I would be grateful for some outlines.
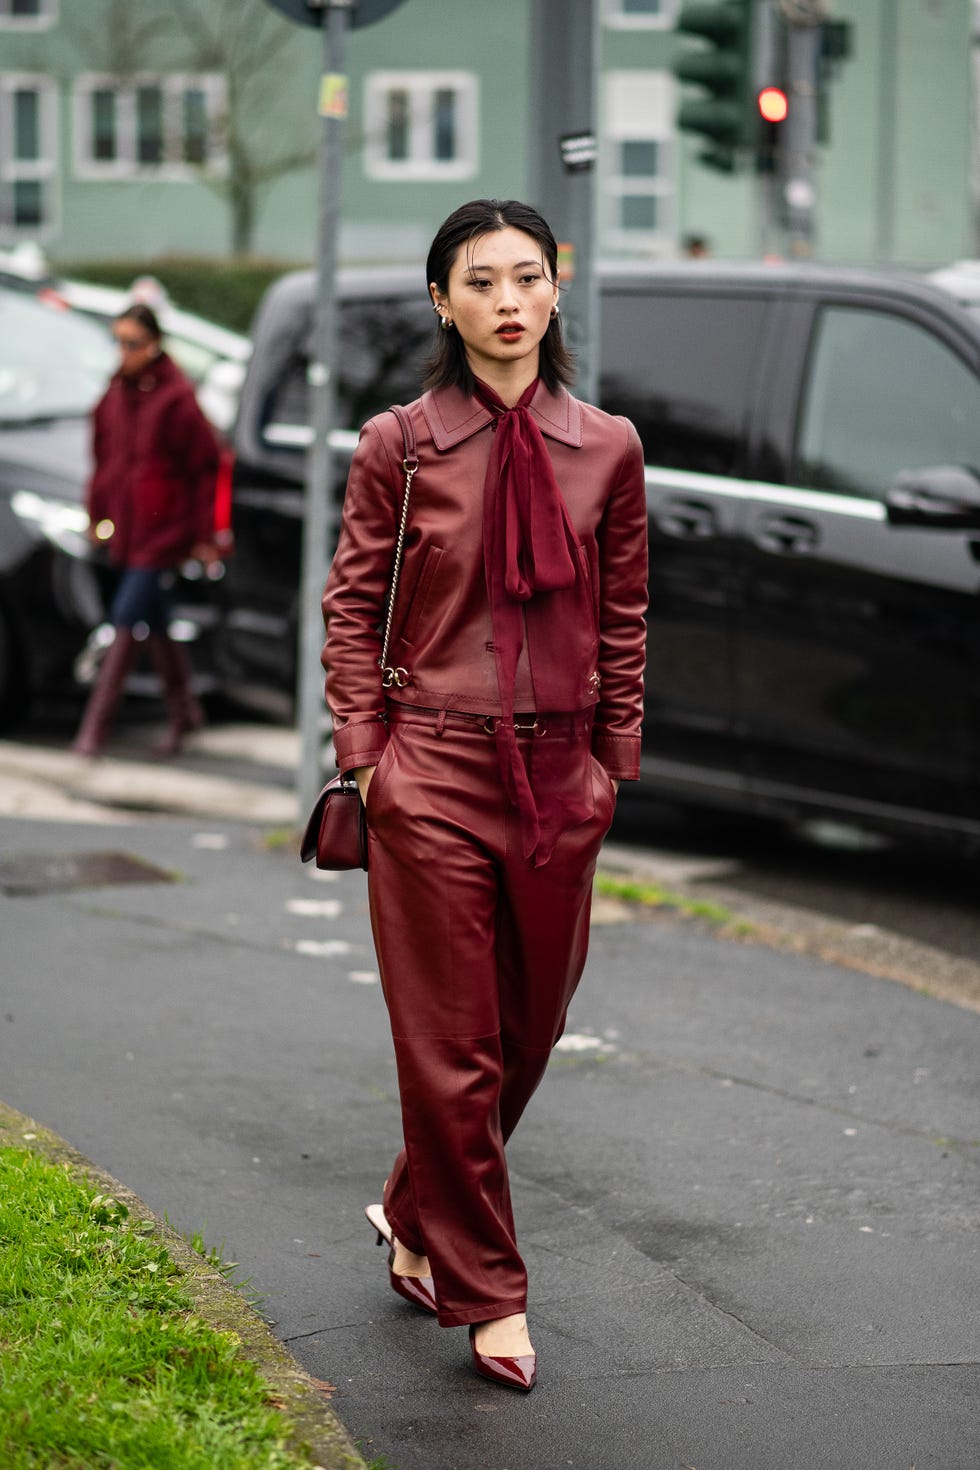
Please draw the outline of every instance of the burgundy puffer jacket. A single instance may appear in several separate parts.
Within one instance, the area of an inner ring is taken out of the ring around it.
[[[214,488],[219,456],[218,440],[199,407],[191,383],[164,352],[143,373],[130,380],[117,372],[94,412],[94,471],[87,490],[87,507],[92,525],[108,521],[115,527],[108,544],[111,559],[117,564],[139,568],[170,568],[185,560],[194,545],[214,541]]]

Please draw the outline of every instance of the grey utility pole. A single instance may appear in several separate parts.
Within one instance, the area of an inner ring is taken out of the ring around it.
[[[318,111],[322,120],[317,248],[317,287],[313,347],[309,369],[312,439],[307,471],[299,616],[299,667],[297,699],[301,744],[297,789],[301,820],[311,810],[322,782],[325,713],[320,655],[323,638],[320,605],[331,553],[339,528],[339,511],[333,495],[333,455],[329,438],[335,422],[336,307],[334,282],[339,224],[344,131],[348,109],[348,80],[345,69],[348,29],[375,23],[399,7],[404,0],[266,0],[295,23],[322,28],[324,69],[321,79]]]
[[[789,254],[794,257],[807,257],[813,253],[815,238],[816,203],[815,160],[818,126],[818,82],[823,25],[827,18],[826,0],[779,0],[786,26],[786,79],[789,108],[785,126],[782,165],[782,181]]]
[[[566,339],[577,355],[576,395],[595,403],[598,389],[599,299],[595,265],[598,18],[596,0],[535,0],[532,7],[530,165],[530,202],[542,212],[560,243],[573,247],[574,276],[570,289],[563,293],[560,304]]]
[[[755,0],[753,64],[753,89],[756,94],[763,86],[781,84],[782,72],[779,53],[780,27],[773,0]],[[760,259],[764,259],[777,251],[781,244],[780,221],[782,212],[777,195],[779,183],[773,167],[756,173],[756,202],[758,253]]]
[[[329,437],[335,422],[336,396],[334,375],[336,323],[334,281],[339,220],[344,126],[347,112],[346,45],[352,0],[306,0],[311,11],[324,10],[323,43],[324,68],[319,105],[322,127],[317,243],[317,284],[315,325],[309,375],[313,438],[307,472],[301,585],[298,696],[300,747],[297,792],[301,820],[311,810],[322,782],[325,710],[320,655],[324,635],[319,609],[332,547],[336,539],[338,514],[333,494],[333,457]]]

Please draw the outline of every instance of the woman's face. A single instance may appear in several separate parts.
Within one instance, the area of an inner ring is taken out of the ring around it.
[[[112,333],[119,352],[119,369],[124,376],[131,377],[141,374],[160,353],[160,345],[157,339],[151,335],[143,325],[131,318],[124,318],[113,323]]]
[[[477,377],[497,376],[501,369],[516,362],[537,373],[539,345],[548,328],[558,297],[557,281],[550,281],[541,248],[532,236],[511,226],[481,235],[461,246],[452,264],[445,294],[432,282],[429,290],[442,318],[451,321],[463,341],[470,367]]]

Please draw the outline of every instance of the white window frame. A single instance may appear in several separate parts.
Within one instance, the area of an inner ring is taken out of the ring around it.
[[[614,30],[641,31],[664,30],[673,29],[679,9],[680,0],[662,0],[662,13],[655,15],[639,15],[626,13],[622,0],[604,0],[604,22],[607,27]]]
[[[193,73],[136,73],[123,79],[117,75],[88,73],[76,77],[73,96],[73,167],[76,178],[87,181],[98,180],[184,182],[196,180],[202,175],[222,177],[228,173],[228,159],[222,141],[227,115],[227,83],[224,74],[213,72]],[[164,160],[158,164],[140,163],[138,156],[137,93],[143,87],[159,87],[164,97]],[[184,93],[191,88],[205,92],[211,152],[205,164],[187,164],[179,156],[183,141],[182,110]],[[116,96],[116,131],[118,154],[114,160],[100,160],[94,157],[92,98],[97,91],[110,91]]]
[[[27,31],[40,31],[50,29],[58,23],[59,15],[59,0],[43,0],[41,14],[34,16],[17,16],[10,13],[10,0],[0,0],[0,30]]]
[[[0,238],[12,241],[25,239],[46,240],[58,234],[60,203],[58,196],[58,106],[59,100],[57,82],[49,74],[0,72],[0,191],[4,192],[19,181],[38,181],[45,186],[46,206],[41,225],[18,225],[0,220]],[[13,156],[14,120],[14,94],[21,90],[37,92],[40,100],[39,117],[41,156],[35,160],[19,160]]]
[[[367,177],[377,180],[461,181],[474,177],[479,166],[479,77],[471,71],[375,71],[367,74],[364,83],[364,163]],[[457,98],[457,157],[451,160],[439,160],[434,157],[433,96],[439,90],[452,90]],[[387,96],[394,90],[407,92],[409,97],[409,156],[402,160],[391,160],[386,153]]]
[[[617,254],[634,253],[645,256],[672,251],[676,235],[677,145],[675,122],[676,82],[667,70],[628,70],[607,72],[604,79],[604,113],[602,191],[602,247]],[[619,166],[621,144],[631,142],[656,142],[666,166],[648,181],[621,173]],[[661,223],[653,230],[624,229],[620,219],[621,200],[628,195],[648,195],[660,201]]]

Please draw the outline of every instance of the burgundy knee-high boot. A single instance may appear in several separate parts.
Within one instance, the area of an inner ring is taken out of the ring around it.
[[[154,665],[163,683],[170,723],[167,733],[154,745],[154,754],[164,757],[179,753],[186,734],[201,727],[205,721],[203,709],[192,691],[190,662],[184,647],[170,639],[166,634],[153,634],[149,640],[149,648]]]
[[[138,648],[131,630],[117,627],[114,639],[103,658],[85,709],[80,727],[71,748],[76,753],[87,756],[96,756],[100,752],[122,695],[127,676],[137,656]]]

